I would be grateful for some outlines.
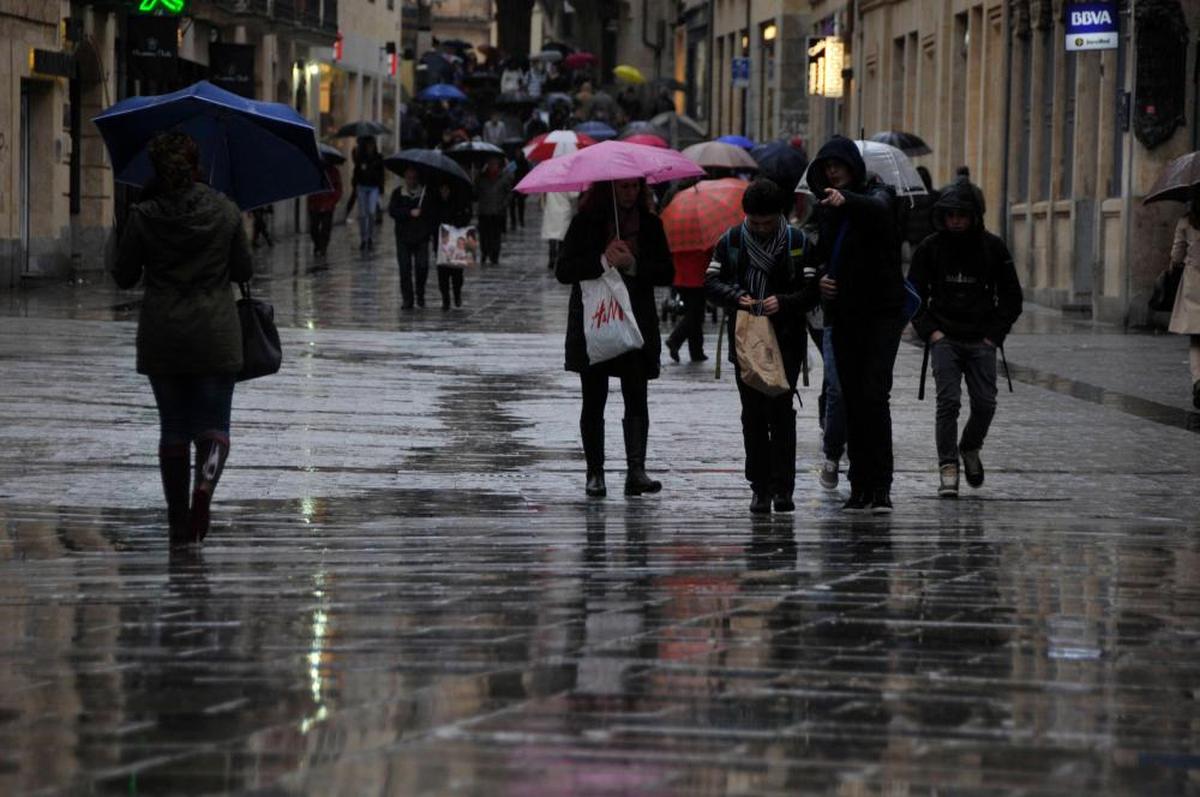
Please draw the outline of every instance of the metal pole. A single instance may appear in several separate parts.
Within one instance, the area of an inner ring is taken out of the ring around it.
[[[1132,215],[1133,211],[1132,196],[1133,187],[1134,115],[1137,101],[1136,90],[1137,52],[1136,43],[1136,0],[1129,0],[1129,23],[1127,27],[1129,34],[1126,83],[1130,100],[1126,120],[1128,126],[1124,170],[1124,183],[1122,200],[1123,254],[1122,258],[1125,271],[1124,290],[1123,327],[1127,330],[1129,326],[1133,279],[1132,274]]]

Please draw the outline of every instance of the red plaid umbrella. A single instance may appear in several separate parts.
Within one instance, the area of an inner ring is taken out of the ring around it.
[[[581,148],[595,144],[595,140],[587,135],[570,130],[556,130],[537,136],[525,145],[524,152],[527,159],[531,162],[535,163],[570,154]]]
[[[670,148],[668,142],[659,136],[648,133],[639,133],[627,137],[623,140],[627,143],[638,144],[660,148]]]
[[[661,215],[669,245],[672,251],[706,251],[714,246],[728,228],[743,221],[744,215],[741,205],[742,196],[748,184],[738,178],[726,178],[717,180],[705,180],[676,194]]]

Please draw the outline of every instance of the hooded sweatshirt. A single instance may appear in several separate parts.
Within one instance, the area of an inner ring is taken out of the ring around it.
[[[915,331],[927,342],[934,331],[942,331],[949,339],[977,343],[985,338],[1000,346],[1022,311],[1023,294],[1010,253],[1001,239],[985,230],[983,224],[982,192],[967,180],[960,180],[944,188],[933,210],[933,224],[937,231],[920,244],[913,253],[909,279],[923,299],[921,309],[912,321]],[[951,210],[969,213],[974,221],[969,230],[959,233],[951,232],[945,228],[945,214]]]
[[[242,367],[241,328],[230,283],[248,281],[252,273],[251,252],[238,208],[228,199],[207,185],[196,183],[183,190],[165,193],[132,206],[112,271],[118,286],[128,289],[144,279],[145,286],[137,335],[137,371],[148,375],[201,375],[237,373]]]
[[[850,184],[840,190],[846,200],[842,207],[818,206],[818,243],[813,249],[813,264],[821,267],[823,273],[836,279],[838,286],[837,298],[825,304],[826,323],[833,325],[861,322],[901,313],[904,300],[903,281],[896,238],[897,231],[892,211],[892,194],[878,179],[868,177],[864,161],[854,141],[835,135],[821,149],[807,169],[807,183],[818,201],[824,199],[826,189],[831,187],[825,175],[825,164],[830,160],[839,160],[848,166],[852,175]],[[839,236],[842,242],[836,262],[832,256]]]

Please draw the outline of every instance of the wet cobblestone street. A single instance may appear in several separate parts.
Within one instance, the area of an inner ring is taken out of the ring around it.
[[[231,457],[214,503],[214,528],[202,551],[169,554],[156,460],[157,420],[149,384],[133,370],[138,292],[121,292],[97,278],[79,285],[35,285],[0,301],[0,794],[629,795],[1200,794],[1200,417],[1189,409],[1186,338],[1130,334],[1030,307],[1008,344],[1016,392],[1005,392],[984,453],[988,484],[954,502],[937,500],[932,401],[916,401],[921,350],[902,345],[893,396],[897,465],[894,516],[851,520],[837,510],[846,493],[818,486],[817,365],[800,411],[797,512],[757,519],[748,515],[737,393],[729,373],[714,381],[714,325],[705,365],[664,363],[663,378],[651,384],[649,470],[666,485],[662,495],[625,499],[618,390],[608,406],[609,499],[585,499],[577,378],[561,369],[567,291],[548,272],[534,211],[527,231],[510,235],[501,264],[467,274],[463,309],[442,312],[433,275],[424,311],[400,311],[393,249],[360,258],[345,226],[337,227],[329,261],[314,261],[298,239],[261,252],[255,291],[275,304],[286,353],[282,373],[237,387]]]

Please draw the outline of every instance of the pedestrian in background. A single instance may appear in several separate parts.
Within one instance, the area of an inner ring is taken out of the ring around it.
[[[342,196],[342,182],[339,168],[335,164],[325,163],[325,175],[331,187],[328,191],[309,195],[307,199],[310,236],[314,246],[314,255],[322,257],[326,254],[332,230],[334,212]]]
[[[478,203],[479,231],[481,247],[481,263],[485,263],[490,259],[493,264],[499,264],[508,201],[514,182],[512,174],[504,170],[502,159],[498,157],[491,157],[476,180],[476,192]]]
[[[525,225],[525,216],[527,195],[512,189],[509,198],[509,230],[514,231],[519,227],[523,229]],[[532,170],[532,165],[527,158],[522,148],[518,147],[513,159],[507,167],[511,172],[514,187]]]
[[[271,204],[251,210],[252,228],[252,248],[258,248],[260,237],[265,239],[268,248],[273,248],[273,240],[270,234],[271,221],[273,217],[274,209]]]
[[[582,399],[580,426],[587,467],[586,493],[590,496],[605,496],[605,412],[611,376],[619,378],[624,402],[623,426],[627,468],[624,493],[633,496],[661,491],[661,482],[651,479],[645,469],[649,427],[648,382],[660,376],[661,340],[653,288],[672,283],[673,266],[662,222],[653,211],[651,194],[642,179],[595,183],[580,201],[580,210],[571,222],[556,264],[557,281],[571,287],[565,345],[565,369],[580,374]],[[587,352],[580,281],[601,278],[607,265],[618,270],[628,291],[635,319],[644,342],[643,348],[591,365]]]
[[[132,206],[112,271],[118,286],[128,289],[145,282],[137,333],[137,371],[149,377],[160,419],[159,466],[165,496],[172,545],[202,541],[209,530],[210,503],[226,462],[230,446],[230,415],[235,378],[242,366],[242,335],[230,284],[251,279],[252,258],[240,211],[230,200],[199,181],[199,148],[194,140],[184,133],[165,133],[152,140],[147,151],[155,172],[153,197]],[[189,503],[191,447],[195,446],[195,479]]]
[[[425,308],[425,291],[429,268],[430,241],[437,227],[436,214],[425,207],[427,191],[416,168],[409,167],[404,170],[402,183],[392,192],[387,210],[394,221],[402,303],[402,309],[413,309],[414,303],[421,308]]]
[[[713,249],[705,251],[672,251],[675,274],[674,287],[683,303],[683,313],[668,336],[666,343],[669,355],[674,362],[680,362],[679,351],[685,341],[688,345],[690,362],[702,362],[708,359],[704,351],[704,317],[707,311],[707,301],[705,287],[705,273],[712,258]]]
[[[570,224],[576,212],[579,196],[579,192],[550,192],[542,195],[541,199],[543,211],[541,225],[541,238],[548,242],[548,268],[554,269],[558,259],[561,242],[566,236]]]
[[[727,230],[717,244],[705,280],[708,298],[726,309],[728,317],[729,358],[734,367],[741,406],[741,420],[745,450],[745,474],[752,490],[751,513],[777,512],[793,512],[796,450],[796,414],[792,402],[807,345],[806,312],[817,300],[815,271],[805,278],[805,236],[801,230],[788,224],[785,214],[792,198],[770,179],[760,178],[751,183],[741,198],[745,221]],[[743,382],[733,338],[738,312],[768,316],[775,334],[789,388],[787,393],[771,397]]]
[[[864,160],[853,141],[837,135],[825,144],[807,170],[807,182],[819,202],[819,239],[814,251],[814,263],[823,266],[825,274],[820,279],[826,335],[830,335],[845,412],[851,493],[843,508],[845,512],[891,513],[891,489],[893,462],[890,398],[894,366],[904,322],[904,289],[890,192],[875,178],[868,180]]]
[[[374,227],[376,214],[384,186],[384,164],[383,159],[377,150],[374,138],[365,137],[358,139],[358,144],[352,154],[354,163],[352,185],[359,210],[360,252],[374,249]]]
[[[1023,295],[1010,252],[1001,239],[985,230],[979,188],[962,178],[943,190],[933,209],[934,234],[926,238],[914,252],[908,278],[920,295],[923,304],[911,324],[929,348],[937,396],[935,433],[939,468],[939,497],[958,497],[960,459],[968,484],[975,489],[983,485],[985,476],[980,454],[997,406],[997,352],[1022,310]],[[971,412],[959,441],[957,424],[961,403],[962,381],[966,382]]]
[[[1172,333],[1190,335],[1189,360],[1192,383],[1192,402],[1195,409],[1200,409],[1200,186],[1193,186],[1188,213],[1177,221],[1170,259],[1173,266],[1183,269],[1168,329]]]
[[[468,196],[464,201],[455,201],[451,187],[443,182],[436,188],[436,205],[437,220],[433,227],[433,233],[436,237],[441,224],[455,227],[468,227],[471,221],[471,204]],[[462,307],[462,293],[464,281],[464,268],[446,264],[438,264],[437,269],[438,286],[442,301],[442,311],[449,311],[452,300],[455,307]],[[478,234],[468,237],[467,242],[478,250]]]

